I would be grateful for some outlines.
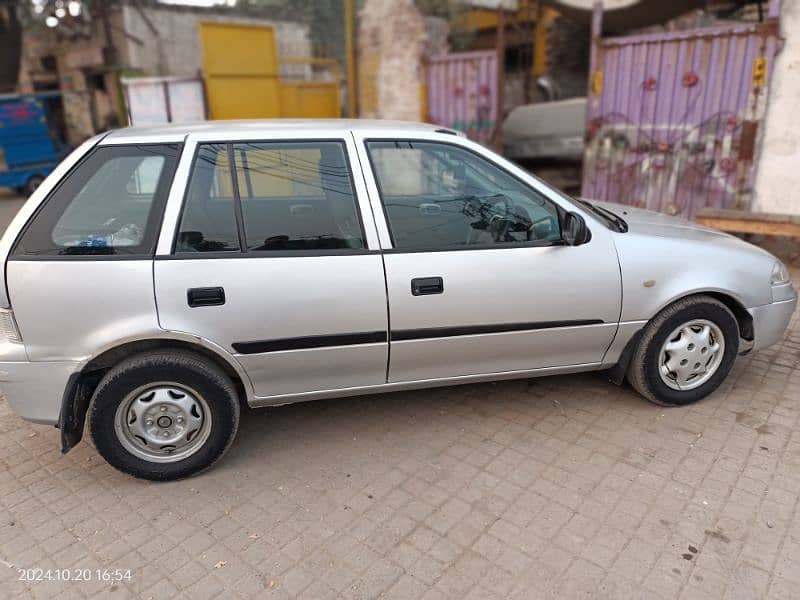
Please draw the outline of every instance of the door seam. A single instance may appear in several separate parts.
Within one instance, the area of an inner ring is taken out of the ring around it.
[[[619,312],[617,320],[617,327],[601,359],[601,363],[604,363],[609,352],[619,334],[620,328],[622,323],[621,318],[623,313],[624,301],[624,288],[622,268],[620,256],[614,239],[612,235],[611,243],[615,253],[619,276]]]
[[[358,142],[354,133],[350,129],[350,134],[355,150],[356,159],[358,162],[366,196],[366,200],[369,207],[369,213],[372,217],[372,226],[374,229],[380,253],[383,275],[386,309],[387,347],[387,358],[385,372],[384,382],[389,384],[389,373],[391,362],[391,309],[389,301],[387,270],[385,256],[377,226],[377,221],[373,205],[369,196],[369,188],[367,184],[365,170],[358,149]]]

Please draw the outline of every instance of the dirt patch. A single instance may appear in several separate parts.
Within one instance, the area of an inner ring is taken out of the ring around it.
[[[757,429],[766,425],[759,419],[748,413],[744,412],[733,412],[736,416],[736,423],[741,425],[755,429]]]
[[[718,540],[724,543],[730,543],[730,538],[723,533],[719,531],[714,530],[714,531],[706,529],[704,532],[706,536],[712,539]]]

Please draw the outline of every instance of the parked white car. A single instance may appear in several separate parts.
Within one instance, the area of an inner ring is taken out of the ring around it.
[[[785,267],[768,253],[725,234],[662,215],[569,199],[499,156],[451,131],[407,123],[335,120],[226,122],[115,131],[89,140],[65,160],[23,206],[0,243],[6,278],[0,289],[0,384],[12,408],[25,419],[60,427],[64,453],[81,439],[86,414],[97,451],[114,467],[138,477],[166,480],[192,475],[218,461],[235,437],[241,402],[256,407],[338,396],[605,369],[618,384],[625,376],[642,395],[659,404],[682,405],[707,396],[725,379],[738,353],[781,341],[797,301]]]

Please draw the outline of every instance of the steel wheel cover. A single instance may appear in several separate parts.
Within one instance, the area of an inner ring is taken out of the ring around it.
[[[211,414],[207,403],[203,397],[191,388],[175,383],[153,383],[136,389],[125,397],[118,407],[115,416],[115,432],[119,441],[128,452],[148,462],[169,463],[180,461],[192,455],[202,447],[208,438],[211,430]]]
[[[721,365],[725,349],[725,339],[720,327],[711,321],[704,319],[694,319],[676,328],[667,338],[659,351],[659,374],[663,382],[672,389],[679,391],[688,391],[700,387],[713,377]]]

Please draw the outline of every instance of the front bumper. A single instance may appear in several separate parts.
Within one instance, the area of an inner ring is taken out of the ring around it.
[[[759,350],[773,345],[781,341],[783,337],[797,306],[797,295],[793,294],[792,298],[753,308],[747,310],[753,319],[754,340],[752,350]]]
[[[79,369],[80,364],[73,362],[21,362],[0,362],[0,388],[13,411],[19,416],[27,420],[43,424],[54,425],[58,424],[62,401],[70,376]]]

